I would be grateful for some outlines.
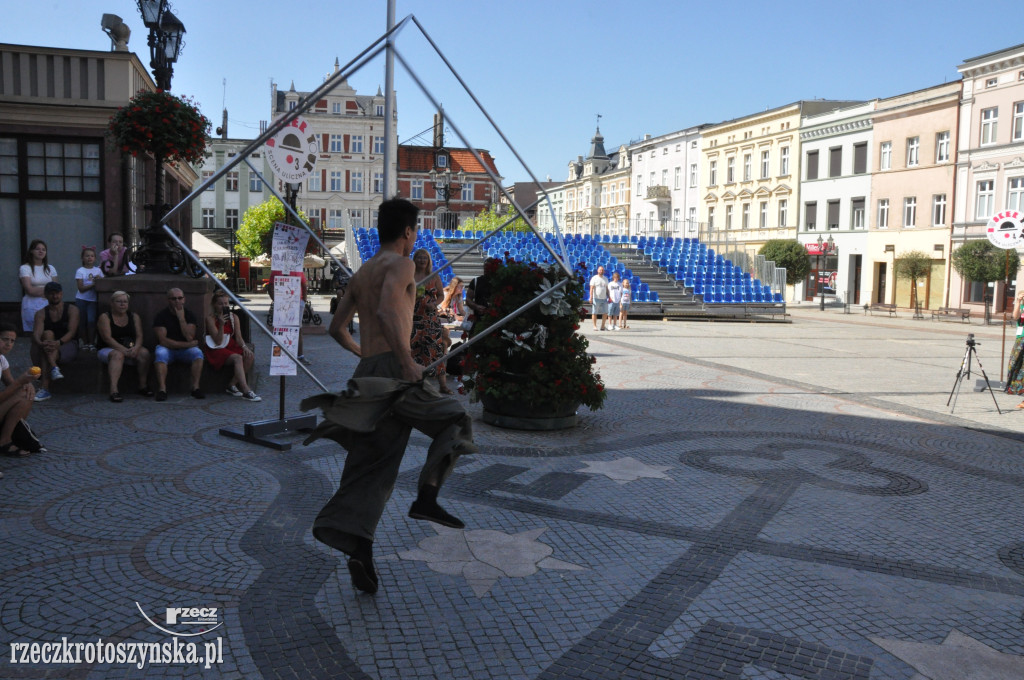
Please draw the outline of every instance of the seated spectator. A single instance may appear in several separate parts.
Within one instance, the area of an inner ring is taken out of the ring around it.
[[[262,401],[260,397],[249,388],[246,375],[254,363],[254,353],[245,343],[241,333],[238,317],[230,311],[230,301],[228,295],[219,289],[213,293],[210,313],[206,319],[206,346],[204,350],[207,362],[215,371],[227,366],[232,372],[233,376],[227,388],[227,393],[254,402]]]
[[[155,393],[147,386],[151,355],[149,350],[143,346],[143,334],[140,316],[129,309],[130,295],[123,291],[115,291],[110,298],[111,310],[100,315],[97,322],[100,346],[97,356],[102,363],[107,364],[110,384],[110,401],[117,403],[123,402],[123,398],[119,391],[119,382],[124,365],[134,365],[138,371],[139,387],[138,394],[145,397],[152,397]]]
[[[5,388],[0,393],[0,454],[18,457],[28,455],[29,451],[19,448],[13,441],[13,433],[18,422],[26,418],[31,410],[35,396],[35,390],[31,383],[39,377],[30,370],[16,379],[12,376],[9,363],[5,355],[13,349],[17,336],[17,328],[4,322],[0,326],[0,380]]]
[[[63,293],[61,283],[51,282],[45,285],[44,294],[48,302],[47,306],[36,312],[34,320],[33,339],[30,354],[34,365],[41,367],[41,387],[35,395],[35,401],[44,401],[52,398],[49,389],[50,382],[65,378],[59,366],[74,359],[78,353],[77,333],[79,321],[78,309],[73,305],[63,302]]]
[[[190,394],[194,399],[204,399],[206,394],[199,388],[204,359],[196,337],[197,329],[197,319],[184,305],[185,297],[182,290],[173,287],[167,292],[168,306],[154,316],[153,327],[157,340],[154,356],[154,360],[157,383],[156,401],[165,401],[167,397],[166,387],[167,365],[172,362],[189,363],[192,390]]]
[[[80,325],[80,333],[82,344],[82,349],[88,351],[95,351],[97,311],[98,304],[95,286],[95,281],[103,276],[101,269],[95,265],[96,259],[96,249],[91,246],[83,246],[81,256],[82,266],[76,272],[77,292],[75,298],[75,304],[79,311]]]
[[[442,316],[449,322],[461,323],[465,320],[466,312],[463,298],[464,284],[460,277],[454,276],[444,290],[444,296],[439,310]]]
[[[114,276],[126,274],[130,271],[130,260],[124,244],[123,236],[117,232],[113,232],[108,237],[107,244],[108,248],[102,251],[99,256],[99,265],[104,276]]]

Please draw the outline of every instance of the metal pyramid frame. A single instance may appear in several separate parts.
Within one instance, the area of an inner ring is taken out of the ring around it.
[[[390,50],[436,111],[441,109],[440,103],[394,44],[394,38],[410,23],[416,27],[535,183],[542,186],[539,180],[464,80],[415,16],[410,14],[388,30],[296,104],[294,108],[273,122],[242,151],[203,182],[164,216],[163,230],[202,271],[213,280],[265,335],[273,339],[273,334],[199,259],[166,223],[189,205],[209,187],[244,160],[274,196],[278,198],[292,216],[324,250],[336,265],[351,276],[353,272],[329,250],[306,221],[277,192],[272,181],[268,182],[249,160],[249,156],[299,116],[314,106],[317,101],[337,85],[359,71],[385,50]],[[533,202],[523,209],[501,184],[496,173],[486,164],[477,148],[471,144],[454,121],[446,115],[446,120],[461,142],[472,154],[512,207],[515,214],[500,226],[474,241],[455,257],[439,266],[436,271],[445,269],[521,217],[543,246],[548,250],[567,277],[484,330],[451,352],[426,367],[428,371],[457,353],[463,351],[505,325],[539,302],[553,291],[565,287],[576,277],[569,263],[568,253],[550,197],[543,187],[544,198]],[[550,213],[559,252],[546,240],[525,211],[543,201]],[[284,346],[282,351],[318,385],[327,392],[327,387]]]

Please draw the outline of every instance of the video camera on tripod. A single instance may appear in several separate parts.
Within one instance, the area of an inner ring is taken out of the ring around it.
[[[955,408],[956,403],[954,399],[954,394],[958,397],[960,388],[964,378],[970,378],[972,359],[976,359],[987,388],[991,395],[996,406],[997,412],[1002,414],[986,373],[985,372],[980,359],[977,354],[976,347],[982,344],[976,341],[974,333],[969,333],[965,342],[966,348],[960,367],[957,374],[953,388],[947,401],[947,407],[952,402],[951,414]]]

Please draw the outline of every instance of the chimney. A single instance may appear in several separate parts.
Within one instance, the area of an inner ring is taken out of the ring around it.
[[[222,125],[215,130],[216,134],[220,135],[221,139],[226,140],[228,137],[228,113],[226,108],[224,108],[222,114]]]
[[[433,115],[433,147],[438,148],[444,146],[444,120],[442,111],[439,111]]]

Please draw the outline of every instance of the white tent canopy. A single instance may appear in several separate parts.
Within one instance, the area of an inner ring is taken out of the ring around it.
[[[229,258],[230,254],[227,249],[217,244],[201,233],[197,231],[192,231],[192,249],[196,251],[198,255],[201,259],[208,259]]]

